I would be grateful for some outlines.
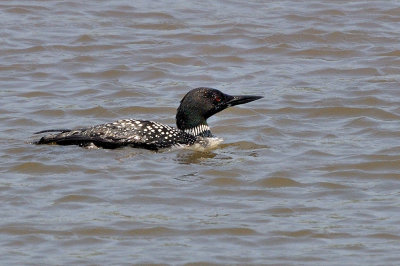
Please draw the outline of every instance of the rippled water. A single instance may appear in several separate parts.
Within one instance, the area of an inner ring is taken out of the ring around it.
[[[2,264],[64,265],[75,264],[93,265],[165,263],[170,264],[247,264],[396,265],[400,259],[400,104],[400,5],[398,1],[209,1],[117,1],[1,1],[0,6],[0,161],[0,255]],[[227,93],[265,95],[264,99],[224,111],[209,120],[214,134],[224,138],[224,143],[211,151],[176,150],[157,153],[139,149],[90,150],[77,147],[41,146],[31,145],[32,133],[43,129],[78,127],[127,118],[150,119],[173,125],[175,112],[181,98],[189,89],[201,86],[215,87]]]

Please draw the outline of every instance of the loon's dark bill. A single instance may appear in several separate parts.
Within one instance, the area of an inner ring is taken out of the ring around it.
[[[263,96],[255,96],[247,95],[243,95],[241,96],[231,96],[232,98],[227,101],[228,106],[233,106],[241,104],[243,104],[257,100],[263,98]]]

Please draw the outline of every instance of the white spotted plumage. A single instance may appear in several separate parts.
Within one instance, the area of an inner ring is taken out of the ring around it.
[[[169,147],[176,145],[193,145],[197,140],[196,136],[170,126],[161,124],[157,122],[144,120],[135,120],[126,119],[82,129],[65,132],[55,135],[51,135],[48,137],[64,139],[85,139],[85,143],[81,142],[84,147],[92,143],[99,142],[117,146],[130,146],[137,147],[137,146],[157,149]]]

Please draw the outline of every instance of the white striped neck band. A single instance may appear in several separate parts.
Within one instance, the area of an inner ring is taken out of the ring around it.
[[[193,128],[183,130],[185,132],[192,135],[197,136],[201,136],[208,137],[212,136],[209,126],[207,125],[202,124],[202,125],[197,126]]]

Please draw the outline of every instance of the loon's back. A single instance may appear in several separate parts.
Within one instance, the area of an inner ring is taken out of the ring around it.
[[[197,137],[175,128],[152,121],[125,119],[114,122],[81,129],[71,130],[60,130],[61,132],[57,134],[53,134],[42,137],[36,144],[78,145],[85,147],[93,145],[104,148],[116,148],[126,146],[156,150],[163,148],[167,148],[176,145],[191,145],[196,142]],[[41,131],[40,133],[44,133],[49,131]]]

